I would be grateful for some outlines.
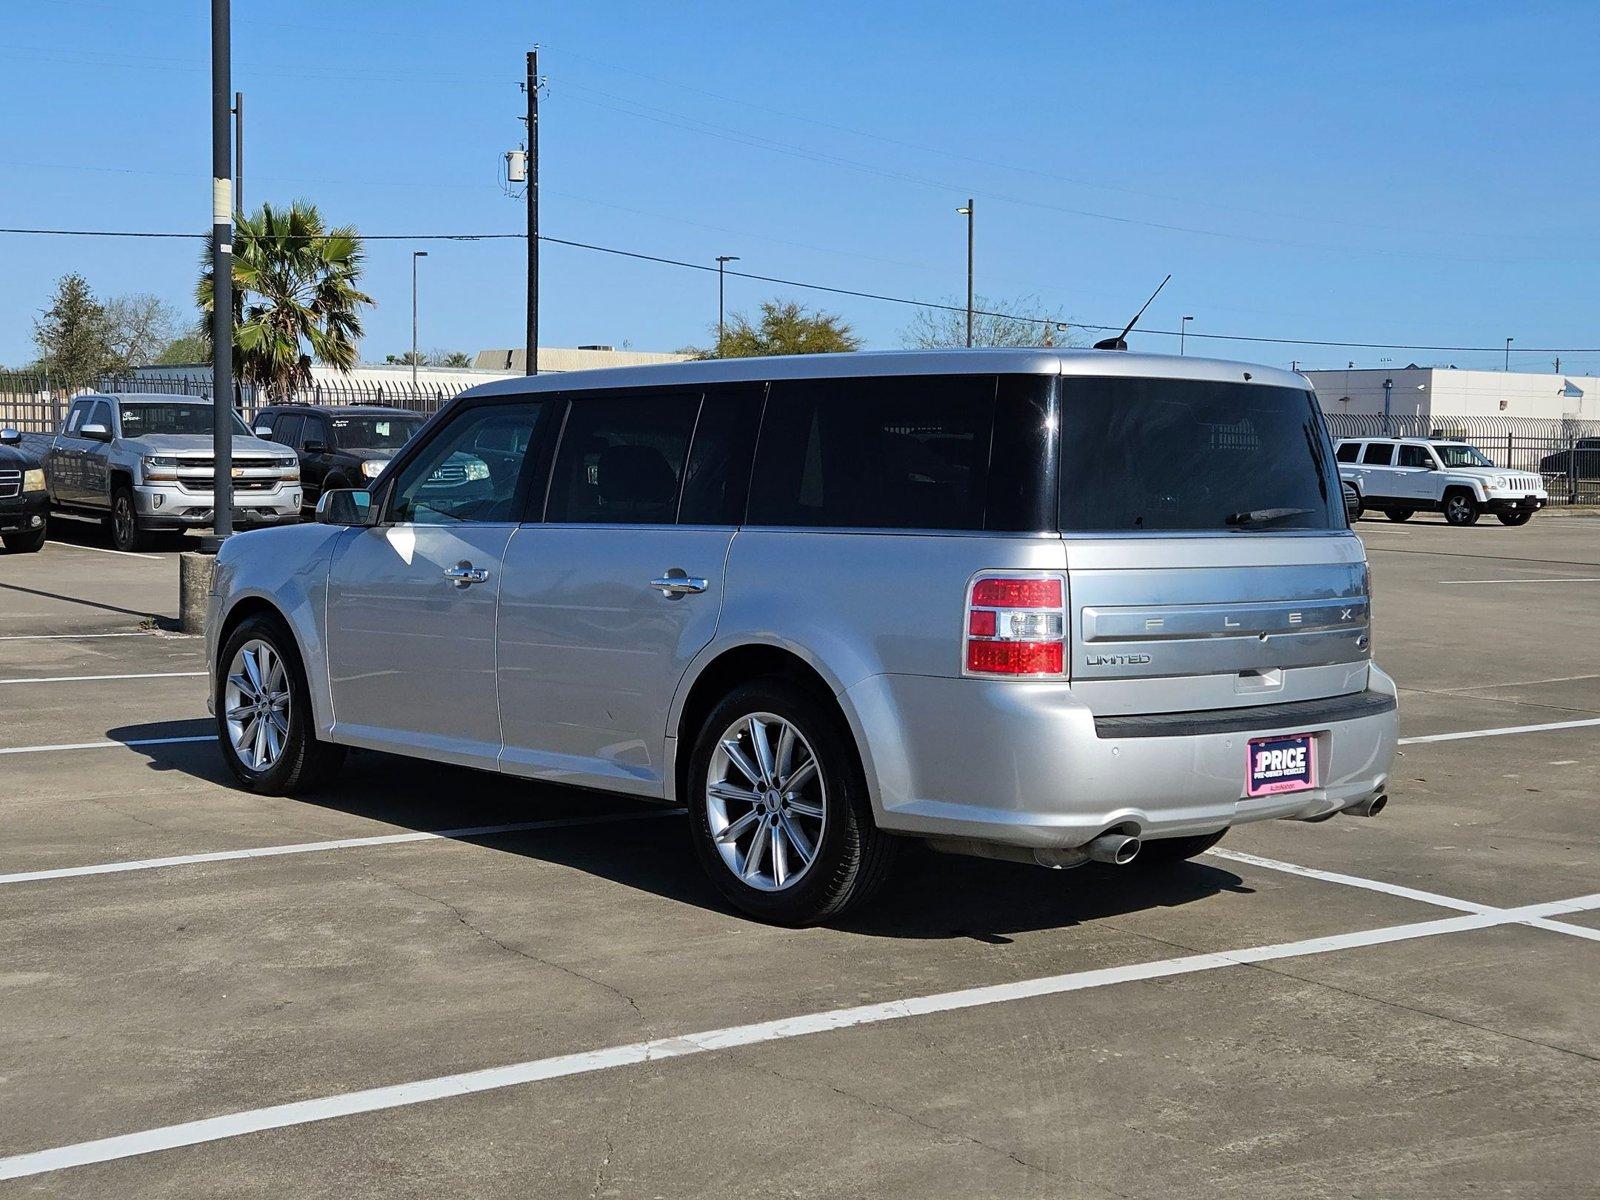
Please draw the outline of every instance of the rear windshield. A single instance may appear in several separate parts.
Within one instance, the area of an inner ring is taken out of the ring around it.
[[[422,425],[420,418],[385,415],[363,415],[357,416],[335,416],[331,418],[337,443],[341,448],[387,450],[397,450],[404,446]]]
[[[124,402],[121,407],[121,429],[123,438],[136,438],[148,435],[211,435],[213,431],[214,410],[211,404],[161,402],[155,403],[132,403]],[[250,431],[235,413],[233,423],[235,436],[250,436]]]
[[[1110,532],[1225,531],[1245,534],[1303,530],[1338,530],[1346,527],[1333,455],[1316,402],[1310,392],[1238,383],[1127,378],[1066,378],[1062,379],[1060,521],[1063,532]]]

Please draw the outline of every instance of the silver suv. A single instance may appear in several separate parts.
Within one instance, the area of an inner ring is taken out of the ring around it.
[[[1370,661],[1368,573],[1361,541],[1348,530],[1331,444],[1309,382],[1273,368],[1122,353],[997,350],[726,360],[495,382],[462,395],[401,451],[369,491],[327,492],[316,524],[244,534],[221,551],[207,628],[213,703],[227,765],[248,789],[285,793],[327,782],[348,746],[392,752],[684,805],[700,861],[730,903],[765,920],[796,924],[826,919],[868,895],[908,836],[947,850],[1064,867],[1095,860],[1169,864],[1200,854],[1239,822],[1377,812],[1397,744],[1395,685]]]

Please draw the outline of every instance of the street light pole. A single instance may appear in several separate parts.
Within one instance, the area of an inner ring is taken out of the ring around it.
[[[243,166],[243,92],[235,92],[233,111],[234,121],[234,209],[242,213],[244,209]]]
[[[234,412],[232,378],[233,295],[231,258],[234,203],[232,193],[230,127],[231,53],[230,0],[211,0],[212,101],[211,106],[212,143],[213,419],[213,539],[217,548],[232,533],[232,449]]]
[[[965,344],[969,349],[973,344],[974,322],[974,199],[969,198],[965,207],[958,208],[957,213],[967,217],[967,271]]]
[[[418,340],[418,284],[417,263],[419,258],[428,256],[428,251],[413,251],[411,263],[412,269],[412,327],[411,350],[411,381],[414,394],[417,388]]]
[[[536,45],[526,56],[526,77],[525,86],[527,102],[528,180],[526,187],[527,221],[527,278],[525,348],[525,375],[538,374],[539,313],[539,193],[538,93],[540,82],[538,74],[537,51]]]
[[[724,288],[725,268],[727,263],[740,260],[738,256],[721,255],[716,258],[718,266],[718,332],[717,357],[721,357],[725,333],[724,312],[725,292]]]
[[[1510,348],[1514,340],[1511,336],[1505,339],[1505,358],[1504,369],[1508,374],[1509,370],[1509,356]]]
[[[1185,338],[1187,323],[1195,318],[1191,315],[1185,315],[1181,317],[1180,326],[1180,356],[1184,356],[1185,352]]]
[[[1383,435],[1388,436],[1390,432],[1391,406],[1391,398],[1393,382],[1391,378],[1386,378],[1383,383],[1384,395],[1383,424]]]

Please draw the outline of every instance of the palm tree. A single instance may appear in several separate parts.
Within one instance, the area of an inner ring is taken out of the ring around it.
[[[254,215],[239,214],[233,240],[234,373],[237,379],[281,400],[310,385],[312,361],[346,372],[358,362],[357,341],[363,332],[359,308],[376,302],[357,288],[364,256],[362,241],[350,225],[328,229],[315,205],[295,200],[286,212],[265,205]],[[208,252],[197,288],[198,304],[208,316],[213,311],[213,285]]]

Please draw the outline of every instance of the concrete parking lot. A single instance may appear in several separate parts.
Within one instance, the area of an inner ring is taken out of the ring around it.
[[[0,1173],[13,1193],[70,1196],[760,1196],[1411,1197],[1594,1195],[1600,1150],[1600,518],[1548,515],[1521,529],[1361,521],[1374,570],[1377,657],[1401,683],[1403,752],[1382,817],[1243,827],[1199,862],[1159,875],[1097,867],[1061,872],[912,852],[878,907],[839,926],[795,932],[755,925],[724,910],[692,860],[681,816],[622,800],[359,753],[336,789],[309,799],[258,798],[229,787],[205,713],[202,643],[167,631],[177,611],[175,555],[116,555],[89,530],[0,562]]]

